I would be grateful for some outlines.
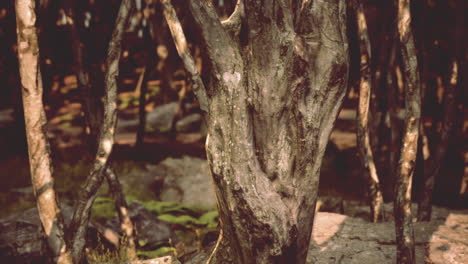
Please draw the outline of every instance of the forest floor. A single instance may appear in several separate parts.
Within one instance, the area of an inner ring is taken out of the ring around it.
[[[319,214],[316,229],[321,230],[314,235],[315,247],[311,249],[310,256],[323,256],[314,263],[371,263],[393,263],[394,247],[393,223],[389,222],[376,225],[371,224],[364,220],[368,214],[366,205],[364,172],[357,155],[356,146],[355,123],[356,113],[354,109],[355,103],[349,103],[342,109],[330,138],[330,143],[323,161],[320,190],[321,199],[319,203],[322,211],[335,212]],[[145,143],[139,148],[135,147],[136,134],[134,129],[122,128],[116,135],[116,143],[112,157],[116,171],[123,176],[148,172],[149,177],[154,181],[153,169],[143,169],[157,165],[168,158],[184,160],[186,156],[206,159],[203,128],[194,131],[172,134],[168,131],[149,131],[145,137]],[[71,192],[79,187],[88,171],[90,157],[84,145],[84,131],[81,105],[76,99],[63,100],[60,107],[48,110],[48,133],[52,146],[57,187],[62,198],[72,201],[74,196]],[[5,180],[0,189],[0,205],[2,209],[0,217],[7,217],[35,206],[30,190],[29,173],[26,152],[12,143],[18,141],[12,117],[12,109],[0,111],[0,151],[4,152],[0,161],[0,178]],[[437,218],[432,226],[425,231],[418,229],[421,237],[418,252],[420,258],[439,259],[447,259],[455,254],[459,258],[447,263],[468,263],[466,256],[458,252],[468,252],[468,234],[464,237],[457,235],[468,231],[468,211],[452,211],[442,208],[442,218]],[[180,240],[178,245],[166,245],[140,252],[143,256],[152,257],[168,252],[160,249],[176,250],[181,254],[192,253],[216,239],[217,232],[213,222],[203,222],[207,215],[212,215],[215,208],[200,210],[180,204],[171,204],[164,212],[170,221],[180,221],[171,225]],[[137,120],[137,107],[134,94],[130,92],[120,93],[120,106],[126,102],[126,107],[120,107],[119,120],[123,123]],[[130,195],[130,200],[141,203],[146,206],[153,197],[134,197],[135,189]],[[102,198],[97,205],[104,211],[109,210],[105,191],[101,191]],[[74,80],[65,78],[64,85],[74,90]],[[145,109],[151,113],[157,106],[151,102]],[[381,248],[380,253],[366,250],[366,248]],[[370,235],[375,232],[383,235],[377,238]],[[182,218],[191,220],[181,224]],[[362,230],[358,232],[348,230],[349,228]],[[170,213],[174,213],[177,219],[171,217]],[[370,253],[378,257],[371,258]],[[98,216],[108,217],[103,213]],[[104,225],[107,220],[99,222]],[[349,215],[335,214],[339,212]],[[155,208],[153,203],[149,208]],[[206,184],[210,184],[209,178]]]

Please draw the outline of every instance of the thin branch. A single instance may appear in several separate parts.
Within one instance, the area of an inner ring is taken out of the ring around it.
[[[415,264],[415,256],[414,233],[412,225],[411,198],[411,192],[412,178],[415,168],[420,121],[421,110],[420,84],[415,45],[411,28],[410,0],[399,0],[398,5],[398,29],[402,59],[405,77],[405,108],[406,112],[405,121],[405,127],[401,151],[401,155],[396,182],[396,192],[394,208],[397,244],[397,262],[403,264]]]
[[[164,15],[171,32],[178,53],[182,60],[187,71],[190,73],[192,81],[192,86],[195,94],[199,102],[201,109],[206,112],[208,111],[208,103],[207,99],[206,90],[200,75],[196,69],[196,65],[193,58],[190,53],[184,33],[182,27],[175,11],[170,1],[171,0],[161,0],[164,10]]]
[[[94,164],[86,181],[82,192],[80,193],[72,221],[71,227],[73,231],[72,249],[74,262],[79,264],[81,259],[86,240],[86,232],[90,216],[91,208],[99,188],[102,183],[108,159],[111,153],[114,142],[114,136],[117,117],[117,80],[119,72],[119,61],[121,53],[121,43],[125,28],[128,22],[132,6],[132,0],[122,0],[111,41],[109,42],[108,55],[106,63],[107,67],[105,82],[105,86],[106,92],[104,106],[104,120],[102,128],[100,132],[98,148]]]
[[[48,244],[55,262],[66,264],[72,263],[71,255],[64,238],[63,221],[57,201],[55,191],[53,187],[54,183],[52,172],[50,149],[46,133],[45,126],[47,122],[42,99],[43,95],[42,79],[39,64],[39,52],[37,32],[35,25],[36,20],[35,7],[35,2],[30,0],[17,0],[15,4],[16,12],[18,52],[22,89],[22,94],[29,156],[31,179],[34,192],[36,199],[39,216],[46,236]]]
[[[245,14],[244,5],[244,0],[238,0],[235,8],[233,12],[229,18],[223,21],[222,22],[223,27],[234,36],[238,36],[240,33],[241,28],[242,20],[243,19]]]
[[[112,169],[106,168],[105,174],[107,181],[115,202],[114,203],[119,217],[120,225],[123,235],[120,244],[124,248],[125,252],[125,256],[130,260],[137,260],[137,253],[136,249],[134,229],[133,224],[130,218],[128,207],[127,203],[123,194],[122,187],[116,175]]]
[[[371,92],[371,78],[370,65],[371,55],[370,42],[368,36],[367,24],[362,3],[360,0],[359,0],[356,9],[357,15],[358,31],[360,39],[361,67],[360,71],[361,75],[358,111],[357,118],[358,123],[357,130],[357,139],[358,139],[360,155],[364,165],[368,170],[368,182],[371,217],[371,222],[377,222],[383,218],[383,197],[375,164],[372,149],[370,143],[369,129],[368,125],[369,121],[369,108]]]

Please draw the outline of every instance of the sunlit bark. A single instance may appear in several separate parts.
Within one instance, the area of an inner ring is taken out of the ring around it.
[[[394,209],[396,230],[397,248],[397,262],[401,264],[415,264],[414,232],[412,224],[411,199],[411,191],[412,179],[415,167],[420,122],[421,104],[419,76],[415,45],[411,28],[410,0],[399,0],[398,5],[398,29],[404,74],[405,78],[405,108],[406,112],[405,121],[405,126],[401,150],[401,154],[396,181],[396,191]]]
[[[30,0],[19,0],[15,1],[16,13],[18,46],[18,52],[22,89],[22,94],[26,126],[26,130],[32,186],[36,197],[39,216],[55,263],[72,263],[70,251],[65,242],[62,217],[57,202],[54,187],[54,181],[52,175],[52,169],[49,144],[47,138],[45,126],[47,122],[42,99],[43,93],[42,81],[39,63],[39,51],[36,24],[35,2]]]
[[[371,74],[370,69],[371,51],[366,19],[362,2],[359,0],[356,7],[358,31],[360,42],[360,76],[361,74],[360,85],[359,100],[357,118],[357,137],[360,155],[365,168],[368,169],[367,181],[371,215],[370,214],[370,219],[373,223],[383,219],[383,197],[380,185],[370,140],[369,131],[369,108],[371,93]]]

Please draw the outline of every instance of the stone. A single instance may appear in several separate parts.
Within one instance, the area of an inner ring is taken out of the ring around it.
[[[23,264],[36,263],[48,263],[49,250],[41,224],[37,209],[35,207],[23,211],[19,213],[10,215],[0,219],[0,260],[4,263],[19,263]],[[73,210],[70,206],[63,203],[60,206],[66,226],[70,223],[72,218]],[[91,224],[88,233],[88,245],[94,246],[99,240],[97,231]]]
[[[376,264],[392,264],[396,263],[395,225],[393,221],[378,223],[371,223],[361,218],[326,212],[318,212],[315,219],[306,264]],[[434,263],[439,264],[461,264],[468,263],[468,210],[457,211],[443,208],[433,207],[433,211],[436,216],[431,222],[414,222],[416,253],[416,264]],[[213,245],[209,245],[183,263],[195,264],[204,263],[209,258]]]
[[[201,114],[197,113],[193,113],[183,118],[176,123],[176,131],[179,132],[185,132],[183,133],[199,131],[201,127],[202,122],[202,118]]]
[[[156,107],[153,111],[147,114],[147,126],[156,131],[170,131],[172,127],[172,123],[177,111],[178,107],[178,102],[173,102],[167,104]]]
[[[186,156],[180,158],[167,158],[157,165],[153,166],[151,169],[155,174],[154,178],[155,182],[160,184],[156,188],[156,192],[162,201],[174,201],[179,202],[186,206],[206,210],[211,210],[216,208],[216,199],[207,160]]]
[[[172,122],[176,114],[178,106],[177,102],[170,103],[155,107],[151,112],[147,113],[146,120],[146,127],[154,131],[159,132],[163,132],[170,131],[172,127]],[[138,127],[139,119],[127,119],[119,118],[116,129],[117,133],[132,132],[136,132]]]
[[[148,245],[153,245],[166,242],[167,243],[174,243],[178,240],[175,234],[171,229],[170,224],[158,219],[156,214],[151,212],[142,205],[136,202],[132,202],[132,203],[128,205],[129,215],[135,228],[138,240]],[[105,222],[105,227],[110,229],[117,234],[121,234],[120,227],[120,223],[117,216]]]

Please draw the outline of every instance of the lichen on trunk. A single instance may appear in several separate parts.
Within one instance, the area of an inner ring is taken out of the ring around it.
[[[245,1],[245,17],[242,13],[230,23],[221,23],[212,6],[204,1],[190,1],[191,13],[200,30],[206,51],[205,56],[211,63],[206,89],[208,110],[207,116],[208,130],[206,149],[218,201],[222,233],[208,263],[305,263],[312,228],[321,162],[330,133],[345,94],[348,74],[348,52],[346,34],[345,1],[311,1],[292,7],[288,1],[284,1],[258,3],[253,1]],[[232,25],[236,20],[241,20],[241,26]]]

